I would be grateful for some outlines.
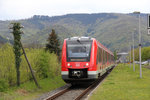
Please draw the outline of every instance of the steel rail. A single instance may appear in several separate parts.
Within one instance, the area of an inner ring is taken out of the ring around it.
[[[98,83],[96,82],[94,83],[84,90],[75,100],[79,100],[91,89]]]
[[[51,96],[44,100],[53,100],[58,97],[69,91],[71,86],[67,88],[59,92],[58,92]]]
[[[97,81],[93,82],[93,84],[91,85],[82,92],[75,100],[79,100],[93,88],[94,88],[100,84],[98,83],[100,83],[107,77],[114,67],[112,67],[112,68],[99,78]],[[67,92],[73,89],[71,89],[72,86],[69,87],[63,90],[58,92],[51,96],[43,100],[53,100],[57,98]]]
[[[95,82],[83,91],[75,100],[79,100],[86,94],[93,88],[99,85],[99,83],[101,83],[109,74],[111,72],[115,66],[113,67],[103,75]]]

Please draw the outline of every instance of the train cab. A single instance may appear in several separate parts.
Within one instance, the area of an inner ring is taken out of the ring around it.
[[[92,82],[98,78],[99,75],[100,77],[100,68],[98,68],[97,59],[98,44],[96,40],[96,39],[88,37],[71,37],[73,38],[68,38],[64,40],[64,43],[62,49],[62,58],[61,71],[62,79],[67,83],[81,83]]]

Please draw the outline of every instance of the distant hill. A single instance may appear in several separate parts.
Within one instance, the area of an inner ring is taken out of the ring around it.
[[[16,20],[19,22],[24,26],[23,32],[24,30],[24,32],[22,40],[24,44],[30,44],[34,43],[41,44],[45,44],[49,33],[51,32],[51,29],[55,29],[55,30],[59,37],[61,41],[62,42],[64,38],[67,38],[73,36],[88,36],[96,38],[98,40],[107,47],[111,49],[111,50],[128,51],[129,47],[129,42],[131,45],[132,41],[132,32],[135,32],[135,45],[137,48],[138,44],[138,18],[136,15],[130,14],[109,13],[98,13],[96,14],[69,14],[61,16],[55,16],[51,17],[47,16],[35,15],[31,18],[20,20]],[[142,41],[142,45],[145,46],[150,46],[150,37],[147,36],[146,25],[147,25],[146,21],[147,19],[146,14],[141,14],[141,23]],[[11,36],[9,29],[8,31],[9,23],[14,21],[0,21],[0,34],[4,37],[8,37],[12,38],[12,34]]]
[[[9,41],[7,40],[1,36],[0,37],[0,45],[5,44],[7,42]]]

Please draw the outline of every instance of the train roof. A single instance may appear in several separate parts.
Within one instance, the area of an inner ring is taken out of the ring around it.
[[[91,40],[95,40],[100,48],[102,48],[109,53],[113,55],[113,53],[107,48],[99,42],[94,38],[81,36],[82,37],[76,36],[78,37],[72,37],[64,39],[67,40],[82,40],[80,41],[84,40],[82,41]]]
[[[68,40],[92,40],[94,39],[90,37],[86,37],[80,36],[82,37],[72,37],[65,39]]]

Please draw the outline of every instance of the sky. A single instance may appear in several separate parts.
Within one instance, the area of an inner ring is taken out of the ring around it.
[[[0,20],[7,20],[22,19],[29,18],[33,16],[34,15],[42,15],[55,16],[67,14],[78,13],[131,13],[135,11],[139,11],[142,13],[149,13],[150,11],[150,0],[0,0]]]

